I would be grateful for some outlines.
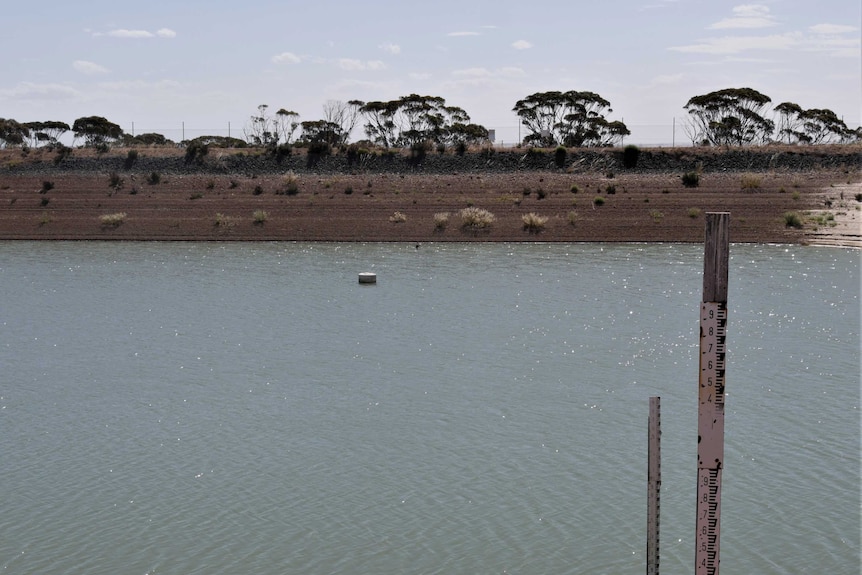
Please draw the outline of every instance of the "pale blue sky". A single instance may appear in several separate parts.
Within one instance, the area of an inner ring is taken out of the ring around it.
[[[638,143],[670,143],[674,117],[678,125],[686,119],[683,107],[690,97],[728,87],[751,87],[771,97],[774,104],[792,100],[805,108],[830,108],[852,126],[859,126],[862,97],[862,8],[858,0],[765,0],[750,4],[719,0],[514,1],[506,0],[370,1],[152,0],[145,2],[48,0],[34,4],[11,2],[3,8],[5,33],[0,38],[0,116],[20,121],[59,120],[71,124],[78,116],[101,115],[135,133],[160,132],[175,140],[184,121],[188,136],[226,132],[228,123],[237,137],[259,103],[298,112],[303,120],[319,120],[326,100],[388,100],[412,93],[445,97],[447,104],[463,107],[476,122],[497,130],[497,139],[512,142],[519,133],[512,108],[517,100],[540,90],[595,91],[613,104],[608,119],[623,119],[633,132],[629,140]],[[686,138],[677,130],[677,143]]]

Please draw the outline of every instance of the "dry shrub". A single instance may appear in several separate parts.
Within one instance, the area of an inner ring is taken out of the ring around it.
[[[433,217],[435,229],[441,230],[445,228],[448,224],[450,215],[449,212],[441,212],[439,213],[435,213]]]
[[[222,213],[216,213],[214,221],[214,226],[221,229],[227,230],[233,227],[236,223],[234,218],[230,216],[226,215]]]
[[[116,228],[124,222],[127,215],[125,212],[117,212],[119,213],[105,214],[99,217],[102,227],[109,228]]]
[[[531,233],[537,233],[544,229],[549,217],[542,216],[533,212],[522,215],[523,229]]]
[[[268,217],[268,213],[264,210],[255,210],[253,213],[253,223],[256,225],[262,225],[267,221]]]
[[[760,188],[762,182],[762,178],[755,174],[744,174],[741,178],[741,189],[756,189]]]
[[[395,211],[392,216],[389,217],[389,221],[393,223],[401,223],[407,221],[407,216],[399,211]]]
[[[489,228],[496,219],[492,213],[484,209],[471,206],[460,210],[459,215],[461,220],[462,228],[469,230],[477,230]]]

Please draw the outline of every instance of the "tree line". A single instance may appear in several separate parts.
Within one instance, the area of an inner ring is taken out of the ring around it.
[[[468,113],[460,107],[447,105],[443,97],[412,94],[389,101],[329,101],[324,104],[322,119],[301,122],[299,113],[282,108],[272,114],[268,105],[260,105],[244,127],[245,139],[205,136],[194,139],[200,145],[214,144],[229,147],[257,146],[271,149],[295,145],[326,153],[333,147],[346,145],[360,121],[367,139],[359,142],[390,148],[421,149],[455,147],[460,149],[489,142],[489,129],[472,122]],[[775,142],[790,144],[816,144],[862,142],[862,128],[851,129],[829,109],[805,109],[792,102],[783,102],[770,109],[771,98],[751,88],[728,88],[693,97],[683,106],[689,117],[683,128],[693,145],[726,146],[760,145]],[[532,94],[516,102],[513,109],[527,133],[522,144],[540,147],[601,147],[617,145],[631,132],[623,122],[610,120],[605,116],[613,112],[609,101],[590,91],[546,91]],[[34,147],[59,144],[60,137],[70,132],[87,147],[106,148],[111,145],[172,144],[162,134],[150,133],[135,136],[124,133],[120,126],[99,115],[77,118],[71,126],[59,121],[20,122],[0,117],[0,147]]]

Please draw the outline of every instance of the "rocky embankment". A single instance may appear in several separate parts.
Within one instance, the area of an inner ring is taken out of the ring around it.
[[[621,149],[581,149],[564,151],[529,149],[485,149],[460,155],[453,153],[391,151],[350,146],[345,150],[326,155],[310,154],[300,147],[280,154],[251,149],[214,149],[182,150],[174,148],[141,148],[133,150],[116,149],[104,154],[96,154],[89,150],[73,150],[69,153],[38,150],[25,154],[15,150],[5,150],[0,159],[0,166],[14,174],[73,172],[118,173],[129,170],[170,174],[273,174],[286,172],[328,174],[373,173],[452,174],[487,173],[514,173],[528,171],[583,173],[679,173],[696,170],[702,172],[761,172],[771,170],[803,172],[822,169],[858,171],[862,162],[862,147],[846,145],[801,147],[787,146],[737,149],[697,148],[655,148],[639,149],[635,162],[627,161]]]

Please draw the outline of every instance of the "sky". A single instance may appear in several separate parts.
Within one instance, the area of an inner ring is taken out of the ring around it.
[[[770,97],[773,105],[790,101],[806,108],[829,108],[853,128],[859,126],[862,106],[862,4],[857,0],[762,0],[756,3],[718,0],[628,0],[584,1],[438,0],[434,2],[317,0],[150,0],[146,2],[45,0],[37,3],[9,2],[4,5],[4,34],[0,36],[0,116],[21,122],[57,120],[71,124],[79,117],[101,115],[131,133],[158,132],[174,140],[207,134],[240,136],[259,105],[298,112],[302,121],[322,119],[326,101],[392,100],[412,93],[444,97],[447,105],[462,107],[474,122],[495,130],[497,142],[511,143],[526,135],[512,109],[517,101],[537,92],[578,90],[598,93],[612,104],[607,120],[623,120],[632,132],[626,143],[651,144],[684,143],[685,104],[691,97],[726,88],[750,87]]]

